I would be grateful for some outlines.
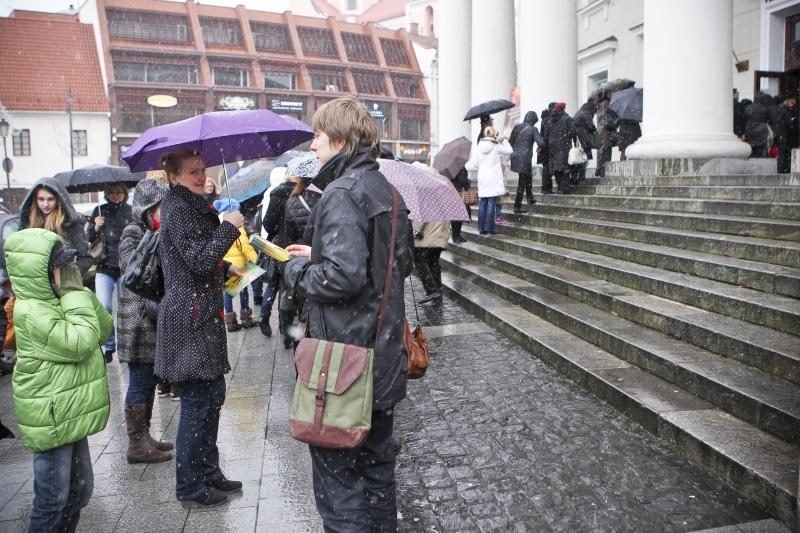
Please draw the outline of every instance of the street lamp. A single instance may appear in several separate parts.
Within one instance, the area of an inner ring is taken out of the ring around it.
[[[177,105],[177,100],[174,96],[161,94],[155,94],[147,97],[147,102],[150,106],[151,114],[151,127],[155,126],[154,119],[154,108],[169,108],[173,107]]]
[[[9,123],[4,119],[0,119],[0,135],[3,139],[4,157],[2,164],[2,166],[5,172],[7,180],[7,188],[10,189],[10,173],[12,166],[11,161],[7,155],[7,143],[6,138],[9,132]]]

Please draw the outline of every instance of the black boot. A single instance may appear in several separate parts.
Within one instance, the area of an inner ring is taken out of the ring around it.
[[[266,317],[259,322],[259,327],[263,335],[267,337],[271,337],[272,335],[272,331],[271,327],[269,323],[269,317]]]

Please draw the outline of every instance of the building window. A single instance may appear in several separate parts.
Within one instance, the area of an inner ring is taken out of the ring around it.
[[[138,134],[153,126],[157,126],[174,122],[199,115],[205,112],[204,95],[190,96],[184,93],[179,96],[178,105],[171,108],[157,108],[149,106],[146,102],[146,95],[132,94],[117,94],[117,112],[118,122],[117,131],[129,134]]]
[[[241,46],[243,42],[242,34],[240,26],[237,20],[233,20],[201,17],[200,21],[205,44],[231,46]]]
[[[381,72],[359,71],[353,71],[353,76],[357,92],[361,94],[381,95],[385,95],[386,93],[384,74]]]
[[[332,32],[328,29],[298,26],[297,29],[302,49],[305,54],[330,57],[338,57],[337,49],[333,37]]]
[[[30,132],[29,129],[22,129],[20,130],[14,130],[12,134],[13,156],[31,156]]]
[[[293,54],[294,50],[287,26],[282,24],[251,22],[251,31],[253,36],[256,49],[284,53]]]
[[[339,92],[347,92],[347,86],[344,71],[328,69],[310,68],[309,73],[312,84],[312,89],[316,91]]]
[[[359,7],[359,3],[358,0],[347,0],[347,10],[350,11],[358,11]]]
[[[371,37],[365,35],[347,32],[342,32],[341,34],[347,57],[350,61],[370,63],[377,64],[378,62],[373,45]]]
[[[398,97],[405,98],[420,98],[421,96],[419,89],[419,78],[412,76],[408,76],[393,74],[391,77],[395,92]]]
[[[87,137],[87,130],[72,130],[72,156],[88,156]]]
[[[114,62],[114,73],[117,81],[136,82],[177,84],[182,85],[192,85],[197,84],[197,68],[193,65],[159,64],[154,63],[152,64],[125,62]]]
[[[409,59],[405,45],[403,41],[395,39],[381,38],[380,41],[384,54],[387,63],[393,65],[410,65]]]
[[[421,141],[426,139],[427,134],[428,112],[427,107],[417,106],[400,105],[398,108],[399,134],[401,140],[416,140]]]
[[[297,76],[296,69],[289,67],[263,65],[265,88],[270,89],[293,90],[297,90]]]
[[[107,9],[106,13],[110,37],[114,38],[143,40],[155,42],[189,42],[188,20],[182,16],[114,9]]]
[[[220,67],[213,67],[213,84],[219,86],[245,87],[249,87],[249,71],[244,68]]]

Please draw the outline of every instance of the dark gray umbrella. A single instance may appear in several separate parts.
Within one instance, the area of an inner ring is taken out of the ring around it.
[[[452,180],[461,170],[465,165],[469,159],[471,147],[471,142],[466,138],[462,136],[445,144],[435,157],[433,163],[433,167],[441,174]]]
[[[643,89],[633,87],[613,93],[608,107],[615,112],[621,120],[629,120],[641,122],[643,117]]]
[[[465,116],[463,120],[466,121],[486,115],[490,115],[496,113],[512,108],[514,105],[511,101],[504,99],[498,99],[485,102],[472,107]]]
[[[70,193],[80,193],[102,191],[108,185],[112,183],[123,183],[130,189],[146,176],[144,172],[136,173],[131,173],[128,167],[94,164],[84,167],[58,173],[53,177],[61,182]]]

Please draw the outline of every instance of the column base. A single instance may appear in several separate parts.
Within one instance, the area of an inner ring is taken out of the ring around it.
[[[777,160],[772,158],[744,159],[722,158],[662,158],[660,159],[643,159],[620,161],[614,161],[606,163],[606,177],[648,177],[671,176],[705,176],[728,175],[777,175]]]
[[[751,152],[751,147],[732,134],[720,133],[721,134],[701,135],[694,134],[678,135],[658,135],[644,136],[626,150],[626,158],[631,159],[687,159],[738,158],[748,158]]]

